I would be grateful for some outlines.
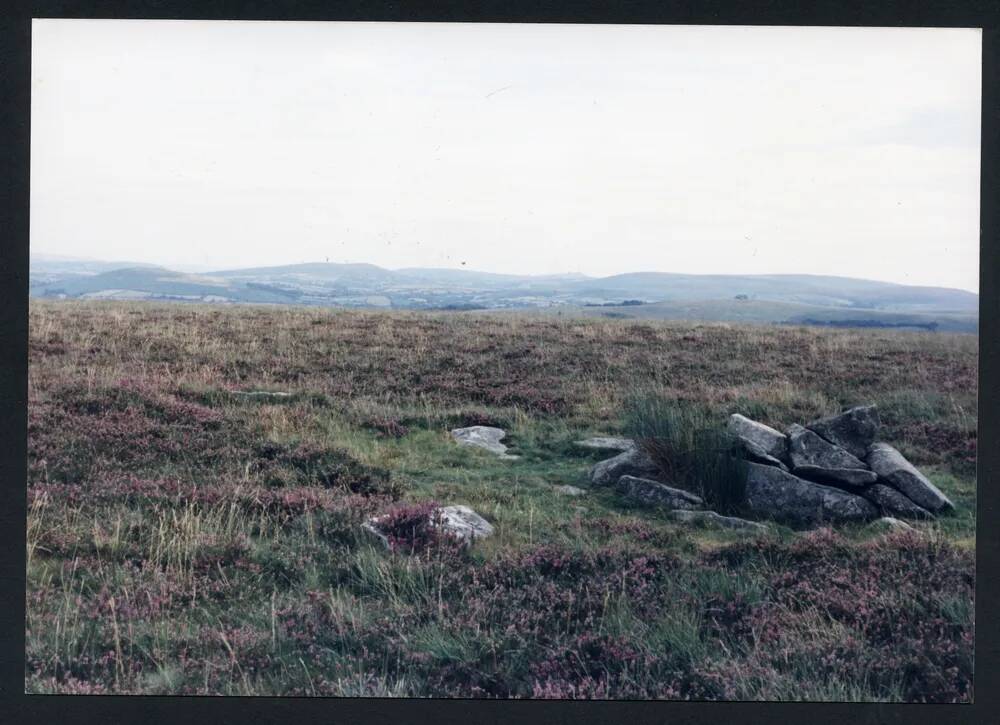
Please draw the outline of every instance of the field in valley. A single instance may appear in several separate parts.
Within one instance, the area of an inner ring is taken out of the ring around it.
[[[978,339],[975,335],[462,313],[372,312],[302,308],[31,300],[30,312],[26,691],[71,693],[931,701],[972,701]],[[877,403],[884,426],[880,437],[896,446],[956,503],[956,511],[902,533],[882,534],[860,525],[799,531],[776,525],[764,536],[685,525],[652,510],[629,507],[610,489],[570,498],[556,491],[564,483],[586,488],[586,470],[604,456],[573,446],[581,437],[622,432],[624,402],[638,390],[704,406],[722,422],[734,411],[780,428],[856,404]],[[387,550],[360,527],[373,514],[419,515],[431,502],[468,505],[491,522],[496,534],[463,550],[435,538],[417,550]],[[515,461],[456,445],[447,431],[475,423],[504,427]],[[245,396],[246,391],[286,391],[286,397]]]

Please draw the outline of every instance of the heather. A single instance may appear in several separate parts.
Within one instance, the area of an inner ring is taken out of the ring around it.
[[[557,319],[510,315],[349,312],[283,308],[32,301],[30,314],[26,689],[30,692],[265,695],[968,701],[972,700],[977,344],[975,336],[891,331]],[[804,532],[777,526],[764,538],[682,524],[598,490],[573,500],[555,493],[556,485],[579,483],[598,456],[572,446],[584,435],[623,432],[664,420],[636,408],[636,391],[669,410],[697,409],[700,421],[739,411],[776,427],[868,401],[879,405],[889,439],[953,498],[957,511],[908,532],[878,536],[860,525]],[[433,526],[435,503],[468,504],[492,522],[497,534],[471,547],[460,546]],[[520,461],[506,461],[454,445],[446,431],[465,425],[502,425]],[[373,515],[387,516],[388,548],[361,527]],[[247,397],[243,391],[283,391],[286,397]]]

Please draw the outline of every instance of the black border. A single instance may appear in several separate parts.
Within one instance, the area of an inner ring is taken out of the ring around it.
[[[994,473],[1000,469],[1000,411],[997,407],[999,351],[998,336],[1000,249],[997,240],[998,67],[1000,63],[1000,4],[994,0],[942,2],[911,0],[812,0],[683,0],[679,1],[629,0],[603,4],[592,0],[502,0],[426,3],[302,0],[10,0],[0,12],[0,287],[4,293],[0,311],[0,484],[5,490],[0,506],[0,722],[81,723],[198,720],[232,722],[417,722],[436,723],[576,722],[769,723],[774,721],[824,723],[1000,723],[1000,628],[993,623],[1000,601],[1000,588],[993,576],[1000,557],[1000,532],[995,527],[1000,499]],[[289,698],[81,697],[24,695],[24,584],[28,229],[29,215],[30,21],[34,17],[501,22],[522,22],[969,27],[983,28],[980,302],[980,431],[978,490],[975,705],[948,706],[763,703],[589,702]]]

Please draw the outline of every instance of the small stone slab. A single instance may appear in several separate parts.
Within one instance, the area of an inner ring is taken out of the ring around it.
[[[589,475],[591,483],[596,486],[607,486],[616,483],[621,476],[628,475],[642,477],[650,477],[658,475],[659,469],[648,455],[640,448],[636,447],[623,452],[612,458],[599,462],[592,467]]]
[[[885,513],[902,518],[915,519],[929,519],[934,518],[932,514],[912,501],[894,488],[880,483],[877,483],[861,492],[863,496],[874,503]]]
[[[885,443],[876,443],[870,446],[867,458],[868,465],[877,473],[882,482],[887,483],[919,506],[933,513],[937,513],[954,508],[954,504],[928,479],[919,471],[896,449]]]
[[[827,441],[814,432],[798,424],[793,424],[786,429],[789,443],[788,454],[793,471],[806,467],[831,471],[844,470],[868,470],[866,463],[846,450]]]
[[[232,394],[241,396],[265,398],[275,398],[277,399],[290,397],[292,394],[288,392],[276,391],[233,391]]]
[[[562,485],[554,487],[554,490],[558,493],[572,497],[582,496],[586,494],[586,490],[570,485]]]
[[[840,414],[824,418],[808,423],[805,427],[814,432],[827,441],[846,450],[858,459],[865,459],[870,445],[874,441],[880,425],[880,419],[875,405],[854,407]]]
[[[817,466],[803,465],[793,469],[796,475],[822,483],[850,489],[860,489],[877,481],[877,475],[869,469],[856,469],[826,468]]]
[[[508,447],[500,442],[507,435],[503,429],[489,426],[473,426],[451,430],[451,435],[461,445],[477,447],[488,451],[506,459],[517,459],[518,457],[506,453]]]
[[[898,519],[891,517],[882,517],[870,523],[868,528],[873,529],[880,530],[888,533],[900,531],[917,531],[914,527]]]
[[[475,540],[491,536],[494,532],[493,526],[470,507],[462,505],[452,505],[437,509],[438,518],[435,527],[452,536],[468,546]],[[377,538],[388,548],[390,539],[379,529],[379,524],[386,516],[382,515],[370,518],[361,525],[363,529]]]
[[[578,447],[592,450],[607,451],[616,451],[623,452],[631,449],[635,447],[635,442],[629,438],[610,436],[597,436],[573,442]]]
[[[685,523],[695,523],[712,524],[724,528],[762,533],[770,531],[770,527],[764,524],[736,517],[724,516],[712,511],[677,510],[670,513],[672,518]]]
[[[746,484],[746,501],[751,511],[758,515],[796,524],[812,524],[827,522],[867,521],[878,517],[878,509],[867,499],[839,489],[808,481],[774,467],[748,462],[749,472]]]
[[[733,413],[727,423],[727,430],[738,439],[755,444],[768,456],[781,460],[786,459],[787,449],[787,439],[785,435],[770,427],[752,420],[738,413]]]
[[[619,479],[616,485],[616,491],[629,500],[645,506],[654,506],[671,509],[684,509],[689,510],[701,508],[705,503],[699,496],[683,490],[671,487],[657,481],[623,474]]]
[[[444,507],[439,510],[441,517],[441,526],[443,530],[461,540],[470,543],[475,540],[491,536],[494,532],[493,526],[470,507],[463,505],[452,505]]]
[[[767,454],[763,447],[756,443],[750,440],[741,438],[736,438],[737,444],[747,460],[775,466],[785,471],[789,470],[788,466],[779,459]]]

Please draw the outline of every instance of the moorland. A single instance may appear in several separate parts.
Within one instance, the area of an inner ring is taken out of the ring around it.
[[[30,305],[26,691],[78,693],[890,701],[972,701],[978,339],[974,334],[528,315],[32,299]],[[778,428],[861,404],[878,405],[884,439],[898,448],[955,503],[955,511],[889,534],[859,523],[799,530],[771,522],[765,535],[686,524],[587,484],[587,470],[604,455],[573,444],[586,436],[626,433],[626,407],[637,392],[700,408],[721,422],[736,411]],[[434,534],[388,549],[361,527],[369,517],[389,513],[399,521],[418,521],[438,504],[467,504],[491,523],[495,534],[466,548]],[[471,424],[503,427],[514,460],[456,444],[448,431]],[[587,492],[570,498],[558,489],[569,483]]]

